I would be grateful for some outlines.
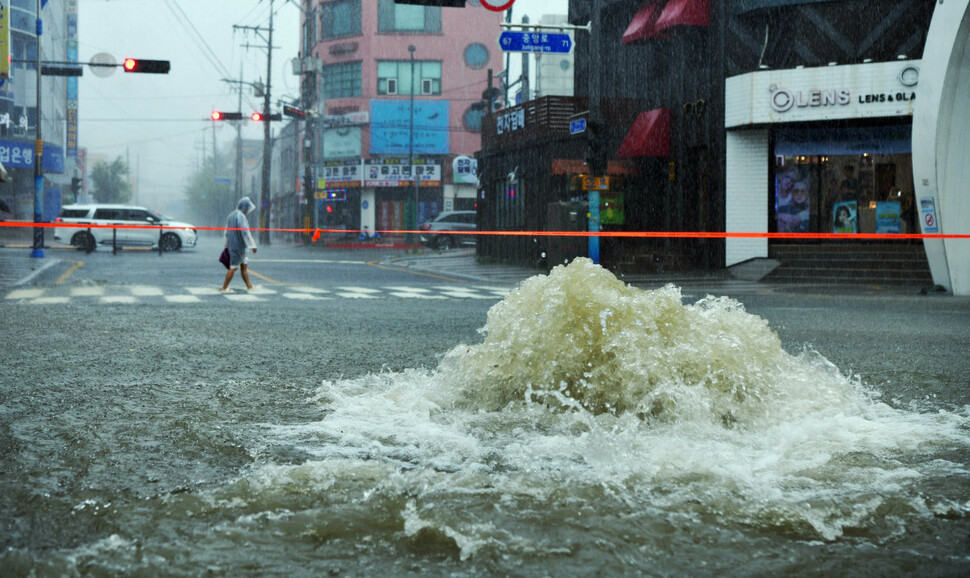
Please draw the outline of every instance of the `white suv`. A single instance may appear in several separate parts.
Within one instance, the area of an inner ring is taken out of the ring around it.
[[[68,227],[55,227],[54,232],[55,240],[68,242],[79,249],[91,252],[99,245],[137,246],[158,247],[165,251],[177,251],[185,247],[196,247],[197,233],[193,225],[176,221],[143,207],[114,204],[92,204],[88,205],[65,205],[55,223],[72,225]]]

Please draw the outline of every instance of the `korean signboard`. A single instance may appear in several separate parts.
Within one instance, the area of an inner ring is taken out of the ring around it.
[[[408,187],[412,168],[408,164],[408,159],[386,158],[384,159],[365,159],[364,186],[381,187]],[[441,186],[441,165],[428,159],[414,158],[415,185],[420,186]]]

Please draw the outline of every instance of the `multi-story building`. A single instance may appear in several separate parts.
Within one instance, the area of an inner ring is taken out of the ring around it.
[[[652,235],[602,238],[598,248],[603,264],[619,269],[661,266],[721,268],[768,256],[782,262],[781,271],[807,253],[816,261],[815,278],[828,261],[831,274],[873,280],[902,275],[929,279],[921,241],[863,242],[832,239],[813,240],[758,237],[704,237],[695,233],[852,233],[887,234],[917,231],[910,135],[922,53],[934,4],[912,0],[749,0],[734,2],[710,0],[569,0],[570,23],[593,23],[591,32],[576,33],[576,99],[522,104],[487,118],[482,154],[482,227],[548,229],[563,225],[554,214],[591,215],[598,222],[565,223],[571,228],[611,232],[648,232]],[[489,241],[481,247],[493,257],[535,260],[512,237]],[[591,173],[590,160],[598,162],[610,180],[606,191],[585,192],[580,177]],[[583,116],[590,120],[590,130],[575,136],[568,135],[568,119]],[[515,116],[523,119],[517,136],[502,128]],[[858,271],[880,254],[882,271]],[[567,255],[592,253],[593,245],[571,248]],[[519,185],[509,192],[512,174]],[[653,233],[679,233],[663,239]]]
[[[62,190],[71,180],[67,170],[72,170],[77,158],[77,78],[43,75],[41,87],[43,114],[37,115],[37,5],[40,0],[11,0],[0,7],[4,26],[9,32],[9,78],[0,79],[0,160],[11,175],[11,182],[0,184],[0,197],[13,211],[15,219],[34,219],[35,188],[34,181],[34,151],[39,117],[44,144],[43,167],[45,173],[43,218],[48,221],[59,214]],[[42,9],[43,30],[41,38],[42,61],[77,61],[77,0],[68,0],[63,2],[48,2]],[[73,109],[69,104],[69,99],[73,99]]]
[[[324,229],[407,231],[444,210],[475,208],[477,190],[474,154],[480,147],[483,92],[487,87],[489,69],[498,73],[503,63],[497,42],[502,14],[490,11],[472,0],[463,8],[398,4],[391,0],[311,0],[303,3],[304,106],[317,113],[308,122],[312,154],[307,155],[313,175],[311,191],[305,191],[313,226]]]

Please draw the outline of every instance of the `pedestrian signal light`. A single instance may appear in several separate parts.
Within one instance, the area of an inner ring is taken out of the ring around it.
[[[228,120],[242,120],[242,112],[231,112],[213,111],[210,115],[213,121]]]
[[[134,73],[144,73],[167,74],[170,70],[170,61],[166,60],[151,60],[131,58],[126,58],[123,62],[123,68],[125,72]]]

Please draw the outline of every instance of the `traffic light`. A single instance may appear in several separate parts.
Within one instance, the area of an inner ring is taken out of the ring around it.
[[[80,193],[81,187],[82,179],[77,177],[72,177],[71,182],[71,190],[75,197]]]
[[[213,121],[230,120],[242,120],[243,116],[241,112],[231,112],[213,111],[210,115]]]
[[[588,141],[585,160],[590,174],[596,176],[605,175],[607,171],[607,161],[606,146],[607,132],[605,123],[601,121],[588,121],[587,126]]]
[[[304,119],[307,115],[307,111],[288,105],[283,106],[282,114],[285,116],[301,119]]]
[[[281,120],[282,116],[280,113],[276,113],[265,115],[259,112],[253,112],[251,116],[251,120],[259,122],[266,121],[277,121]]]
[[[123,68],[126,73],[143,73],[166,74],[170,72],[170,61],[166,60],[151,60],[131,58],[126,58],[123,63]]]

